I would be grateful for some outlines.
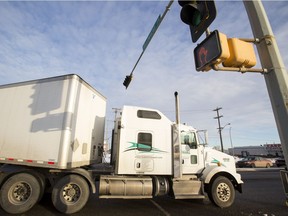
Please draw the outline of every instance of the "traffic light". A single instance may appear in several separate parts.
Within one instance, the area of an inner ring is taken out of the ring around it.
[[[188,1],[178,0],[179,5],[182,7],[180,14],[181,20],[185,23],[190,26],[190,30],[193,43],[194,41],[195,43],[206,30],[208,28],[215,18],[217,13],[215,4],[214,0],[204,1],[198,1],[196,0],[192,1]]]
[[[128,75],[126,76],[124,81],[123,84],[126,88],[127,89],[129,85],[132,80],[133,76],[131,73],[130,75]]]
[[[221,69],[229,68],[233,70],[233,68],[250,68],[256,66],[256,57],[253,46],[252,42],[247,42],[237,38],[228,38],[228,40],[226,35],[215,30],[199,44],[198,44],[194,50],[195,67],[197,71],[208,71],[221,63],[223,64],[224,68]]]
[[[226,35],[215,30],[199,44],[197,46],[194,50],[194,55],[196,70],[199,71],[208,71],[210,70],[212,65],[219,64],[226,60],[230,55],[229,48]]]

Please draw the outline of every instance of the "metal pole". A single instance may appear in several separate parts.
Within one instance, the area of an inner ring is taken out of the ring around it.
[[[170,9],[171,5],[173,4],[174,0],[170,0],[167,6],[166,7],[164,12],[163,15],[160,15],[159,20],[159,22],[155,23],[153,27],[152,30],[148,36],[145,42],[144,42],[142,51],[131,72],[129,76],[133,77],[133,73],[138,64],[144,53],[151,40],[158,29],[158,28],[163,20],[167,13]],[[155,26],[155,29],[153,29],[154,28]],[[156,24],[158,25],[155,25]]]
[[[278,47],[265,11],[262,2],[258,0],[249,1],[243,0],[243,2],[247,12],[252,30],[255,38],[259,38],[260,42],[256,45],[261,63],[263,68],[267,68],[269,73],[265,73],[264,76],[273,110],[280,138],[284,156],[286,161],[286,165],[288,168],[288,99],[288,75],[281,57]]]
[[[174,167],[173,172],[174,178],[182,178],[182,159],[181,140],[180,122],[180,118],[179,101],[178,92],[176,92],[174,93],[175,99],[176,118],[176,124],[173,124],[173,136],[172,134],[173,140],[173,161]]]
[[[176,92],[178,91],[174,92],[175,100],[175,110],[176,114],[175,112],[176,116],[176,124],[179,125],[180,123],[180,114],[179,105],[179,101],[178,92]]]
[[[231,144],[232,152],[233,152],[232,154],[234,157],[234,147],[232,142],[232,138],[231,131],[232,127],[230,127],[229,130],[230,144]]]

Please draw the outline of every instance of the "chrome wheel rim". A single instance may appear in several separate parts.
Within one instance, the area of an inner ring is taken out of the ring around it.
[[[32,193],[32,188],[28,183],[24,182],[19,182],[15,184],[14,184],[9,191],[9,198],[10,202],[16,205],[21,205],[26,202],[30,197]]]
[[[68,203],[76,203],[79,199],[81,196],[81,191],[80,187],[76,184],[71,184],[73,183],[69,184],[68,184],[63,187],[62,195],[63,195],[64,200]]]
[[[217,187],[217,195],[218,199],[222,201],[222,202],[226,202],[230,199],[231,195],[231,191],[229,186],[225,183],[220,183]]]

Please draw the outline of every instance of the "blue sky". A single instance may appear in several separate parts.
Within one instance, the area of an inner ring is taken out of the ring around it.
[[[130,73],[142,50],[142,46],[159,14],[163,14],[168,1],[14,1],[0,1],[0,85],[4,84],[72,73],[76,73],[107,97],[107,129],[111,130],[114,114],[112,108],[120,108],[124,105],[133,105],[158,109],[174,121],[174,91],[178,91],[180,96],[181,113],[181,121],[200,129],[208,129],[210,146],[219,146],[219,136],[217,129],[216,112],[211,111],[217,107],[223,107],[220,113],[224,116],[221,120],[223,126],[228,123],[223,132],[224,148],[230,147],[230,130],[233,146],[258,145],[269,143],[280,143],[263,75],[247,73],[246,74],[212,71],[205,73],[196,72],[194,63],[193,50],[196,45],[192,43],[188,26],[181,22],[179,15],[181,9],[176,0],[172,6],[145,52],[134,73],[134,78],[127,91],[122,84],[126,75]],[[212,31],[216,29],[224,33],[229,37],[252,38],[252,33],[244,6],[242,1],[216,1],[217,17],[210,27]],[[288,54],[286,50],[288,34],[288,1],[262,1],[269,19],[285,65],[288,63]]]

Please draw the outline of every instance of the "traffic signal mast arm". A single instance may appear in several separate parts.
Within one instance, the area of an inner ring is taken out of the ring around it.
[[[235,72],[239,72],[243,73],[250,72],[261,73],[263,74],[268,72],[268,70],[266,69],[261,69],[251,68],[241,67],[237,68],[233,67],[220,67],[217,65],[213,65],[211,66],[213,70],[218,71],[222,71]]]
[[[166,8],[162,16],[160,14],[158,17],[151,30],[142,47],[142,51],[132,70],[130,74],[126,76],[124,81],[123,84],[126,88],[127,89],[129,85],[132,80],[133,76],[133,73],[143,55],[150,42],[157,30],[167,13],[170,9],[171,5],[173,4],[174,0],[170,0],[170,1],[166,7]]]

